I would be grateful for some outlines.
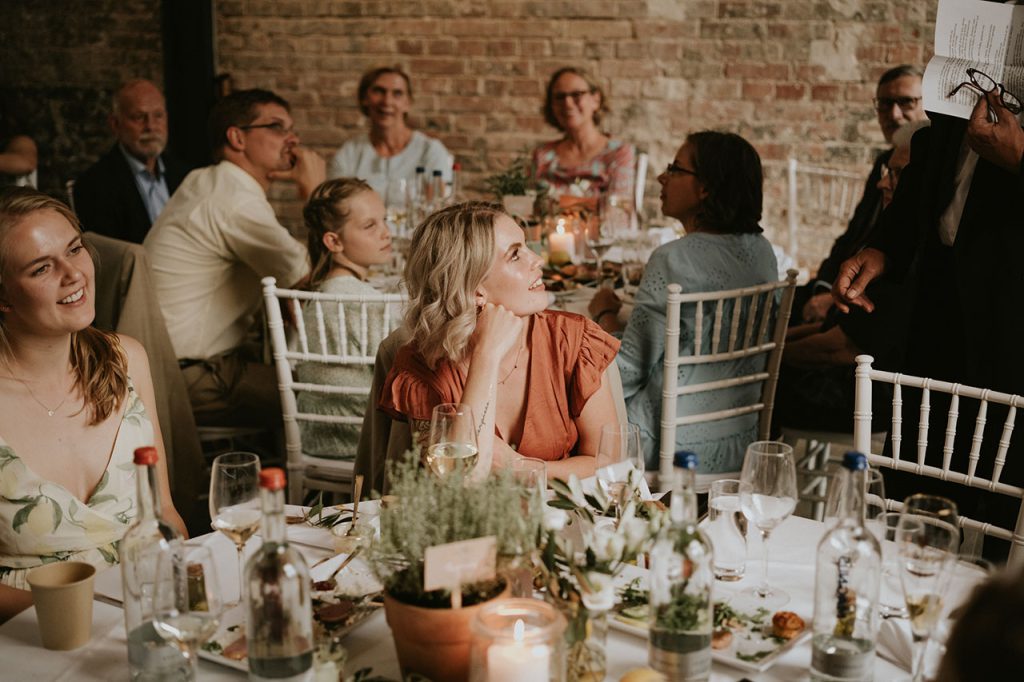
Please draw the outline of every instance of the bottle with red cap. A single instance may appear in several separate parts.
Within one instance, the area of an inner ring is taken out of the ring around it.
[[[168,550],[168,543],[181,536],[175,528],[163,521],[160,488],[157,475],[158,452],[155,447],[139,447],[134,452],[134,463],[136,467],[136,519],[123,536],[119,547],[123,589],[123,601],[131,681],[136,682],[190,680],[190,666],[183,653],[158,633],[153,624],[153,603],[158,560],[161,554]]]
[[[245,572],[246,627],[250,680],[285,680],[291,682],[311,680],[313,672],[313,643],[310,575],[304,558],[287,543],[284,506],[285,472],[279,468],[267,468],[259,472],[263,513],[261,528],[263,545],[247,562]]]

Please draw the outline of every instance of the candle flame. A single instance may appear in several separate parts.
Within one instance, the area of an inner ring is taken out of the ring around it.
[[[520,642],[524,639],[525,625],[523,619],[517,619],[513,631],[513,635],[516,642]]]
[[[556,225],[556,232],[560,234],[565,234],[565,224],[566,222],[564,218],[559,218]]]

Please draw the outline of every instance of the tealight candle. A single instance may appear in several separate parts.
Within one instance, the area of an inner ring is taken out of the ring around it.
[[[562,682],[565,672],[565,656],[562,636],[566,625],[564,617],[551,605],[536,599],[505,599],[483,606],[473,621],[473,638],[471,658],[471,682]]]
[[[556,230],[549,235],[549,259],[552,265],[559,265],[571,262],[575,251],[575,234],[566,231],[565,223],[565,219],[559,219],[557,225]]]

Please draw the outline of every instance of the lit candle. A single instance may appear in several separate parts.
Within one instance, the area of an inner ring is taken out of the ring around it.
[[[565,230],[565,220],[560,218],[557,224],[556,231],[549,234],[549,259],[552,265],[559,265],[571,262],[573,254],[575,253],[575,235]]]
[[[509,643],[493,643],[487,650],[487,682],[547,682],[550,678],[550,665],[551,651],[549,646],[542,644],[527,644],[523,642],[525,625],[522,619],[517,619],[513,633],[514,641]]]

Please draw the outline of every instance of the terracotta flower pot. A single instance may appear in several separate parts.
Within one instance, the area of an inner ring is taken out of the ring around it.
[[[507,583],[502,592],[491,600],[460,609],[425,608],[402,602],[385,593],[384,608],[387,622],[392,632],[403,677],[414,672],[438,682],[464,682],[468,680],[471,648],[471,622],[482,605],[510,596]]]

